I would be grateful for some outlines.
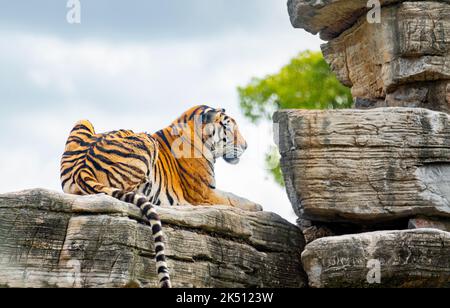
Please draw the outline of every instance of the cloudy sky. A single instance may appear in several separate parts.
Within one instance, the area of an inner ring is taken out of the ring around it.
[[[321,40],[290,25],[285,0],[81,0],[81,24],[70,24],[66,22],[67,0],[0,0],[0,192],[15,191],[29,188],[42,187],[60,191],[59,178],[59,161],[68,133],[76,121],[82,118],[91,119],[98,132],[122,128],[151,132],[166,126],[187,108],[199,104],[226,108],[228,113],[236,118],[250,146],[239,165],[232,166],[220,161],[217,166],[217,187],[259,202],[267,210],[274,211],[293,222],[294,216],[284,190],[272,182],[264,168],[264,153],[271,142],[270,123],[263,123],[258,126],[251,125],[240,113],[236,88],[247,83],[254,76],[260,77],[275,72],[299,52],[307,49],[318,50]]]

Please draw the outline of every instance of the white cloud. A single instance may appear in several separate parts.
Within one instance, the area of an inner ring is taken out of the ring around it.
[[[264,152],[272,141],[267,126],[256,127],[245,120],[239,112],[236,87],[249,81],[252,76],[262,76],[276,71],[299,51],[306,49],[318,49],[320,41],[307,35],[303,32],[251,37],[243,33],[232,33],[223,37],[199,40],[158,41],[118,44],[114,42],[92,40],[70,41],[44,36],[34,36],[5,32],[0,37],[0,61],[14,68],[21,91],[17,93],[17,101],[8,102],[22,107],[13,110],[5,104],[0,105],[0,126],[9,127],[9,132],[0,133],[5,142],[0,147],[0,192],[35,187],[46,187],[59,190],[59,159],[67,134],[74,122],[82,118],[89,118],[100,132],[120,128],[152,132],[165,126],[190,106],[203,103],[223,107],[237,119],[251,146],[239,165],[232,166],[219,163],[217,170],[218,188],[236,193],[261,203],[266,210],[274,211],[291,220],[294,218],[286,193],[269,179],[264,168]],[[0,78],[7,78],[8,73],[3,71]]]

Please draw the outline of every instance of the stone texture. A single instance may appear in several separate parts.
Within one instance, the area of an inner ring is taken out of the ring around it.
[[[327,237],[335,235],[332,230],[324,226],[311,226],[302,230],[303,236],[304,234],[306,244],[308,244],[319,238]]]
[[[444,287],[450,287],[450,233],[431,229],[419,229],[417,230],[393,231],[383,231],[368,233],[322,238],[307,245],[302,255],[302,261],[304,268],[308,275],[310,286],[318,288],[329,287]],[[380,269],[379,284],[375,278],[377,267]]]
[[[288,0],[288,10],[292,25],[297,28],[302,28],[313,34],[319,33],[322,40],[330,40],[337,37],[343,32],[354,24],[358,19],[367,17],[365,16],[373,7],[372,5],[368,7],[368,0],[322,0],[318,1],[310,0]],[[381,6],[386,6],[405,2],[405,0],[379,0]],[[450,3],[450,0],[440,0],[435,2]]]
[[[361,16],[365,15],[368,10],[367,5],[367,0],[323,0],[319,1],[303,0],[288,0],[288,10],[292,25],[297,28],[302,28],[313,34],[320,33],[321,40],[329,40],[334,38],[353,25]],[[383,0],[379,1],[384,5],[398,2],[401,0]]]
[[[344,84],[352,88],[352,94],[355,98],[357,108],[392,106],[415,107],[421,107],[449,113],[450,99],[450,4],[446,2],[418,1],[420,2],[405,2],[382,8],[381,15],[381,23],[369,24],[364,15],[355,24],[336,38],[326,44],[322,45],[323,54],[340,81]]]
[[[445,219],[441,219],[422,217],[417,217],[419,218],[414,218],[409,220],[408,227],[410,229],[431,228],[440,230],[450,232],[450,219],[444,220]]]
[[[418,215],[441,217],[450,217],[450,136],[449,115],[420,108],[381,108],[370,110],[334,110],[322,111],[300,110],[283,110],[276,113],[273,120],[279,127],[278,143],[281,155],[281,165],[288,194],[294,209],[298,216],[307,220],[336,223],[341,222],[378,225],[382,222],[412,218]]]
[[[145,224],[137,208],[106,196],[72,196],[39,189],[0,195],[0,286],[9,287],[156,287],[156,279],[151,229]],[[167,241],[166,251],[174,287],[302,287],[306,284],[300,261],[300,253],[303,249],[304,241],[299,229],[275,214],[264,212],[248,212],[224,206],[208,207],[187,207],[159,208]]]

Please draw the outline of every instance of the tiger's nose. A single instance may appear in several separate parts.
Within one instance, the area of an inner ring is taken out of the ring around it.
[[[248,148],[248,144],[246,141],[242,147],[242,148],[244,151]]]

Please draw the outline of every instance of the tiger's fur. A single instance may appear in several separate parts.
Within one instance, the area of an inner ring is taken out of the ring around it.
[[[225,114],[225,110],[212,108],[207,106],[196,106],[186,112],[168,127],[151,135],[122,130],[97,135],[90,121],[81,121],[76,124],[69,136],[61,164],[61,179],[64,192],[82,195],[103,193],[138,206],[150,222],[155,243],[158,279],[161,287],[170,287],[171,284],[164,251],[164,240],[160,220],[153,205],[206,205],[219,204],[237,206],[259,211],[259,206],[245,199],[217,190],[215,186],[214,164],[217,158],[223,157],[228,163],[237,163],[240,157],[247,147],[247,143],[241,135],[234,119]]]

